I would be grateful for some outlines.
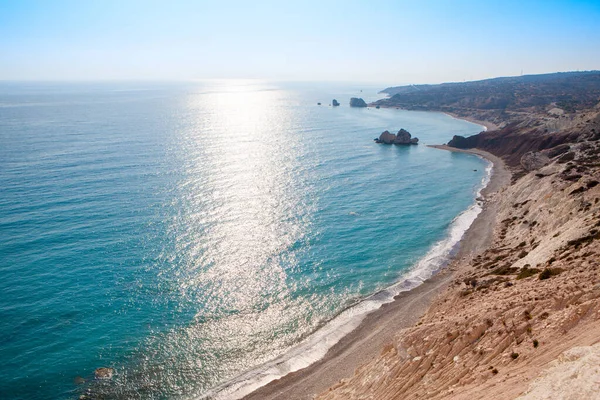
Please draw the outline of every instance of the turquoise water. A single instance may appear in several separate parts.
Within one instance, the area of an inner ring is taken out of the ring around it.
[[[400,281],[394,290],[413,285],[440,265],[474,214],[462,222],[454,219],[471,206],[486,174],[486,163],[477,157],[431,149],[424,145],[447,142],[454,134],[476,134],[481,127],[440,114],[383,109],[358,109],[347,107],[350,96],[378,99],[377,88],[324,84],[288,84],[248,81],[215,81],[182,84],[108,83],[98,84],[0,83],[0,397],[14,399],[50,399],[75,398],[86,392],[90,398],[191,398],[247,380],[274,358],[293,360],[295,346],[340,330],[334,328],[353,319],[345,309],[377,303],[360,301]],[[405,128],[422,140],[419,146],[403,147],[379,145],[372,141],[381,131]],[[110,381],[94,381],[95,368],[114,367],[117,375]],[[336,97],[343,105],[336,108],[326,106]],[[312,347],[311,358],[327,349]]]

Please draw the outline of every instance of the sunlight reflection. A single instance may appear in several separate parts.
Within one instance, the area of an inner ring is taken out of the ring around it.
[[[276,105],[281,99],[280,93],[249,81],[235,81],[219,88],[218,92],[210,95],[210,126],[220,132],[204,130],[206,120],[200,120],[186,139],[186,153],[194,162],[189,165],[189,176],[194,177],[208,173],[207,181],[200,185],[186,181],[189,214],[185,218],[189,220],[183,224],[190,234],[183,235],[182,248],[198,259],[191,261],[197,272],[180,283],[185,288],[212,287],[213,295],[218,298],[218,308],[241,310],[251,308],[271,293],[286,293],[286,272],[279,258],[281,251],[296,241],[304,229],[293,221],[302,200],[290,188],[294,155],[293,135],[282,138],[281,133],[290,118],[285,109]],[[202,214],[204,229],[200,231],[195,223],[196,213]],[[206,106],[205,97],[201,103]]]

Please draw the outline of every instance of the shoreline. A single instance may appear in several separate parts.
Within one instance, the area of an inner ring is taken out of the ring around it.
[[[347,334],[327,351],[324,357],[306,367],[274,380],[243,397],[243,399],[310,399],[332,387],[342,379],[351,377],[354,373],[355,369],[375,359],[386,345],[390,343],[397,333],[416,324],[429,308],[434,299],[438,297],[453,279],[459,265],[467,258],[471,258],[485,250],[491,244],[496,212],[495,203],[484,200],[481,211],[463,235],[457,245],[458,251],[454,254],[445,267],[413,289],[396,295],[393,301],[385,304],[365,317],[356,328]],[[501,159],[487,152],[475,149],[466,150],[450,148],[444,145],[439,146],[433,145],[428,147],[477,155],[492,163],[492,170],[488,183],[480,192],[482,197],[486,199],[502,188],[510,183],[510,173]]]
[[[475,118],[463,116],[460,116],[454,113],[446,111],[441,111],[441,113],[445,114],[455,119],[464,120],[484,127],[486,129],[483,131],[494,131],[500,129],[497,125],[489,121],[481,120]]]
[[[411,110],[399,107],[393,106],[381,105],[377,105],[381,108],[390,109],[399,109],[409,111],[434,112],[444,114],[454,119],[466,121],[483,127],[485,131],[493,131],[501,129],[499,126],[489,121],[476,119],[476,118],[466,116],[462,116],[448,111],[426,110]],[[373,103],[369,103],[368,107],[373,108]]]

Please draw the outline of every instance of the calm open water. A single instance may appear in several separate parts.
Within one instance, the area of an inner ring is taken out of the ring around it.
[[[114,398],[191,398],[218,392],[232,396],[249,381],[260,382],[260,373],[274,374],[267,362],[276,358],[288,360],[285,368],[298,368],[326,352],[324,336],[334,341],[354,317],[387,301],[396,291],[413,286],[439,268],[478,210],[473,201],[486,175],[486,162],[474,156],[427,148],[425,144],[446,143],[454,134],[471,135],[482,128],[441,114],[385,109],[360,109],[347,107],[351,95],[374,101],[378,87],[323,84],[286,84],[251,81],[215,81],[182,84],[110,83],[85,84],[0,83],[0,398],[13,399]],[[384,130],[396,131],[403,127],[421,139],[421,145],[408,147],[378,145],[371,140]],[[113,367],[117,372],[111,381],[94,381],[95,368]],[[327,106],[335,97],[343,104],[336,108]]]

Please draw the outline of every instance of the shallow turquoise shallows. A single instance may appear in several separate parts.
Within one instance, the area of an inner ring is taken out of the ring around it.
[[[319,357],[328,348],[323,337],[334,338],[364,311],[378,306],[396,292],[413,286],[441,266],[476,213],[475,196],[486,177],[487,163],[475,156],[432,149],[424,145],[445,143],[455,134],[476,134],[482,127],[435,113],[348,107],[349,97],[380,98],[374,87],[324,84],[289,84],[249,81],[215,81],[182,84],[108,83],[99,84],[0,83],[0,399],[74,399],[85,393],[92,398],[195,398],[208,393],[241,393],[259,381],[275,357],[297,367]],[[388,146],[372,142],[383,130],[396,131],[402,127],[421,139],[418,146]],[[94,380],[94,370],[99,367],[115,368],[113,380]],[[341,107],[327,106],[336,97]]]

